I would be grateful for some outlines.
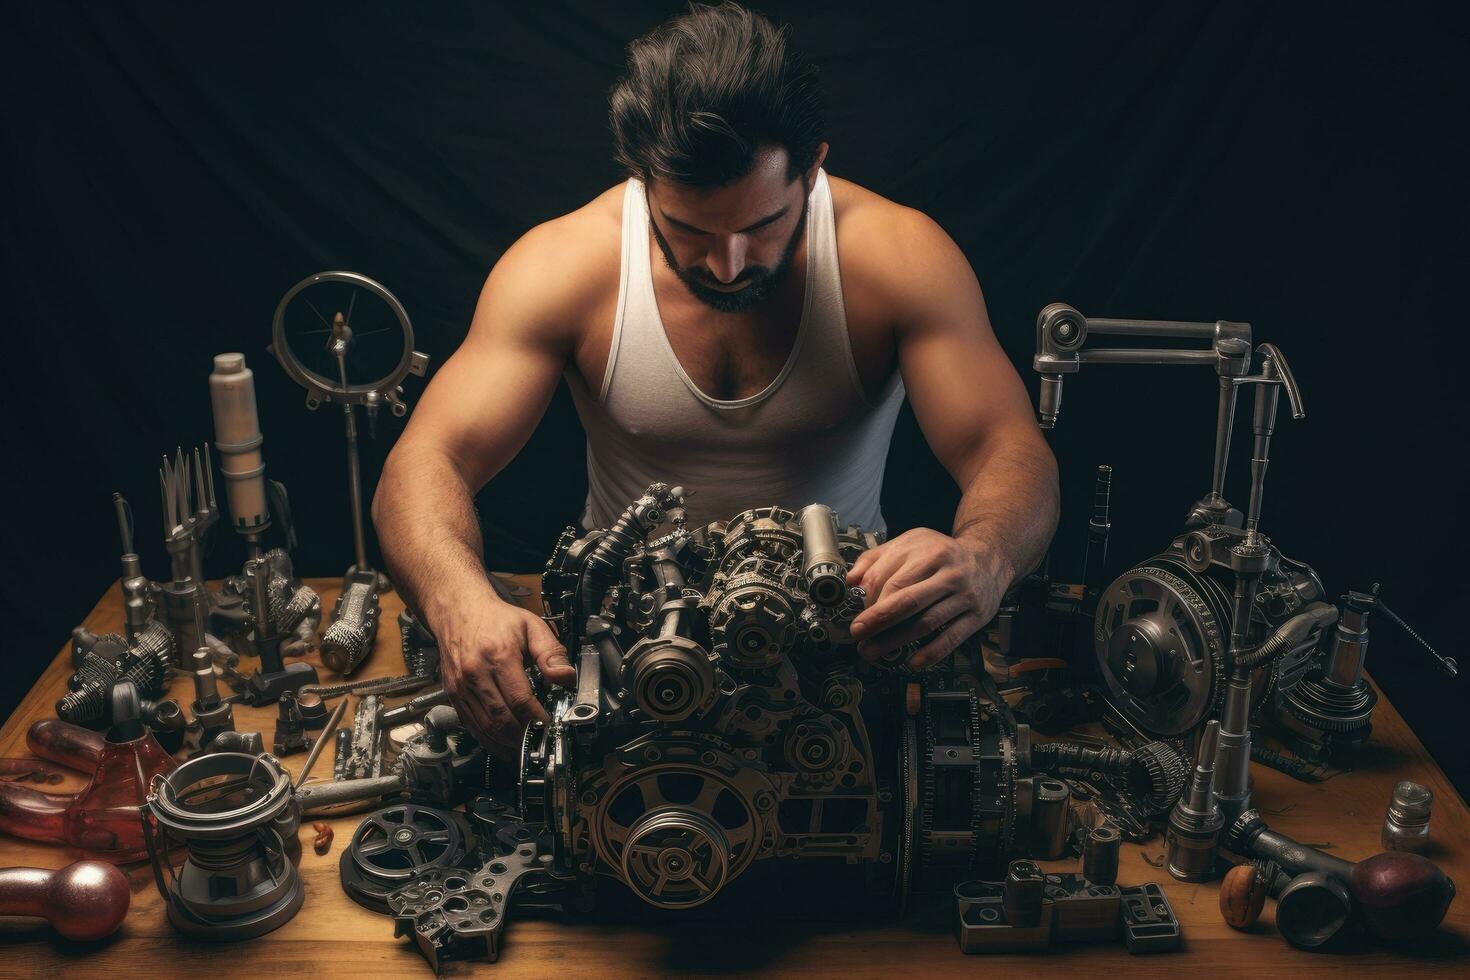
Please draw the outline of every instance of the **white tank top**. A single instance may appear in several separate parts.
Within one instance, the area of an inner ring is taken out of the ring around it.
[[[835,509],[841,527],[854,522],[866,530],[887,531],[879,502],[889,444],[905,389],[896,369],[875,402],[865,397],[850,346],[842,294],[831,193],[825,172],[820,169],[807,203],[805,292],[801,320],[787,362],[763,391],[734,401],[712,398],[698,388],[679,363],[664,330],[653,288],[647,203],[642,182],[630,178],[624,193],[620,292],[610,350],[600,391],[593,393],[573,366],[565,373],[587,436],[588,497],[581,521],[584,528],[607,527],[651,483],[661,481],[691,491],[686,508],[691,528],[716,520],[727,520],[750,508],[775,505],[795,510],[817,501]]]

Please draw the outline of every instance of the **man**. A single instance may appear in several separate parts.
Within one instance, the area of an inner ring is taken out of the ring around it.
[[[473,496],[521,449],[565,376],[588,436],[589,491],[583,527],[606,526],[653,481],[686,487],[691,527],[757,506],[828,503],[844,522],[884,531],[878,500],[893,421],[906,393],[931,448],[964,491],[950,535],[916,528],[864,553],[848,579],[867,590],[869,606],[852,623],[860,656],[871,659],[922,639],[909,664],[919,670],[941,660],[992,617],[1006,588],[1038,563],[1058,516],[1055,462],[1038,431],[1024,387],[993,336],[978,283],[964,256],[934,221],[821,169],[827,152],[813,70],[766,19],[730,4],[692,9],[630,45],[627,73],[611,93],[611,117],[617,155],[632,177],[573,212],[534,228],[508,250],[488,276],[466,341],[434,378],[386,464],[372,508],[388,568],[408,604],[423,616],[441,644],[444,683],[464,720],[491,749],[512,753],[529,721],[545,718],[524,673],[532,661],[553,684],[576,677],[566,652],[541,619],[498,598],[486,576]]]

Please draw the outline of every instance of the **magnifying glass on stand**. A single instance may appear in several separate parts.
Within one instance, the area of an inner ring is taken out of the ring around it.
[[[321,643],[322,662],[344,676],[354,671],[371,651],[378,627],[379,593],[392,587],[384,574],[370,566],[366,553],[356,409],[362,407],[370,435],[374,437],[378,415],[385,405],[396,418],[407,414],[402,385],[407,375],[424,376],[430,357],[414,349],[413,329],[403,305],[385,286],[367,277],[347,271],[327,271],[310,276],[295,285],[282,298],[274,314],[271,350],[289,377],[306,390],[306,407],[313,411],[329,401],[342,407],[347,448],[349,503],[356,560],[344,576],[342,590]]]

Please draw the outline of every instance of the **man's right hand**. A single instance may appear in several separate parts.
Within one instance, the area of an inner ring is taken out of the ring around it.
[[[460,608],[447,624],[433,624],[440,644],[443,683],[462,720],[490,753],[512,759],[519,751],[524,731],[532,721],[548,721],[548,716],[534,696],[525,669],[533,662],[549,682],[564,685],[574,682],[576,674],[566,652],[549,627],[533,613],[497,598],[476,602],[471,608]]]

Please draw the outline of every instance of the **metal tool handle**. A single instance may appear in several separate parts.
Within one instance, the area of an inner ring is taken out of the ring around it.
[[[346,803],[365,800],[397,793],[403,789],[402,777],[398,775],[385,776],[306,784],[294,790],[301,813]]]
[[[1304,404],[1297,384],[1284,355],[1276,345],[1268,342],[1258,345],[1257,352],[1263,357],[1263,368],[1269,363],[1274,370],[1275,379],[1284,390],[1291,406],[1293,419],[1300,420],[1305,417]],[[1263,369],[1263,375],[1268,373]],[[1246,381],[1252,379],[1240,379]]]

